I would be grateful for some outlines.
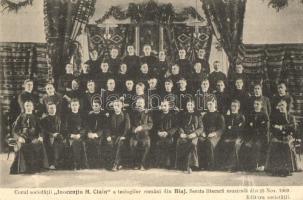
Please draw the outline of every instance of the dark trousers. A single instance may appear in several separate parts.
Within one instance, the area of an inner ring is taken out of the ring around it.
[[[198,166],[197,149],[197,138],[192,140],[187,139],[183,139],[179,138],[177,141],[176,150],[176,165],[175,163],[176,168],[180,169],[181,170],[185,170],[189,167],[195,166],[197,167]]]
[[[62,138],[48,138],[45,144],[45,146],[48,158],[49,164],[49,165],[53,165],[60,168],[63,167],[64,157],[64,144]]]
[[[151,147],[149,135],[148,137],[137,139],[139,138],[132,137],[130,140],[130,147],[134,166],[138,166],[140,165],[145,166],[146,164],[146,159],[150,150],[150,145]]]
[[[120,165],[121,163],[122,157],[122,153],[125,148],[126,144],[126,140],[120,140],[120,137],[118,137],[115,142],[115,146],[114,149],[115,147],[114,158],[114,164],[116,165]]]
[[[220,138],[218,137],[215,137],[211,138],[200,138],[199,141],[198,150],[200,167],[206,169],[213,170],[218,168],[218,148],[217,148]]]
[[[176,153],[175,152],[176,148],[175,147],[174,142],[172,138],[161,138],[156,144],[155,148],[156,152],[156,166],[159,167],[164,168],[162,167],[169,168],[170,168],[174,166]]]
[[[87,156],[88,166],[90,169],[94,169],[102,167],[101,166],[101,158],[100,139],[98,138],[94,138],[96,139],[87,139],[86,142],[86,148]]]
[[[88,168],[87,159],[86,145],[85,144],[82,140],[83,139],[79,139],[77,140],[69,140],[67,146],[66,146],[67,168],[72,169],[83,169]]]

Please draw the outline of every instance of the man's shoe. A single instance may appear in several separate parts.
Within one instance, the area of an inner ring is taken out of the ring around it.
[[[142,171],[145,171],[146,170],[142,164],[140,167],[141,172]]]
[[[116,164],[115,164],[112,169],[112,171],[118,171],[118,168]]]
[[[48,168],[51,170],[56,170],[56,167],[53,165],[52,165]]]

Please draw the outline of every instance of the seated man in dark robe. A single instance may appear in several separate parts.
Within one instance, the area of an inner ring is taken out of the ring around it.
[[[217,109],[220,113],[224,115],[227,114],[228,111],[230,107],[230,98],[229,94],[226,90],[225,85],[223,80],[219,80],[217,83],[217,88],[215,92],[214,93],[216,97],[217,101]]]
[[[24,90],[18,95],[18,102],[21,113],[24,112],[24,103],[27,101],[32,101],[34,105],[34,113],[39,117],[41,116],[43,112],[43,108],[40,103],[38,94],[37,94],[33,91],[34,85],[33,81],[29,79],[26,79],[23,84],[23,86]]]
[[[142,64],[145,63],[149,66],[150,72],[151,73],[157,74],[157,70],[158,58],[152,55],[151,56],[151,52],[152,50],[151,45],[147,44],[146,43],[143,47],[144,56],[142,57],[141,58],[141,62]]]
[[[249,113],[249,99],[250,97],[248,92],[244,88],[244,84],[242,79],[240,78],[238,78],[235,83],[236,89],[232,92],[231,97],[232,100],[235,99],[239,100],[241,105],[240,112],[245,115],[248,115]]]
[[[207,105],[208,111],[202,118],[204,130],[205,133],[200,138],[199,147],[200,167],[206,169],[210,170],[214,170],[218,169],[219,157],[219,151],[218,144],[225,129],[225,121],[224,116],[217,111],[216,106],[217,103],[215,99],[214,99],[207,101]]]
[[[142,98],[138,98],[136,101],[136,109],[132,112],[130,118],[131,124],[130,135],[131,133],[130,140],[130,146],[135,169],[145,170],[146,159],[148,155],[150,148],[150,140],[149,131],[152,129],[153,125],[152,117],[149,112],[145,109],[145,100]]]
[[[283,100],[287,102],[287,110],[288,112],[292,110],[294,106],[293,103],[293,97],[288,93],[286,85],[284,82],[280,82],[277,87],[277,89],[278,93],[275,95],[273,97],[271,103],[272,101],[272,109],[273,113],[278,111],[277,106],[280,101]]]
[[[213,66],[214,70],[208,77],[210,84],[210,91],[214,91],[216,89],[216,85],[218,80],[223,80],[226,86],[227,84],[227,78],[225,74],[221,71],[220,72],[221,65],[220,67],[220,63],[217,59],[215,62],[214,60]]]
[[[64,167],[64,144],[63,131],[62,122],[60,118],[57,113],[57,108],[55,103],[49,102],[48,102],[47,106],[48,114],[41,121],[41,126],[44,137],[43,141],[45,145],[49,163],[49,169],[54,170],[59,168],[59,169]]]
[[[205,58],[205,53],[206,55],[205,49],[199,49],[197,55],[196,60],[195,58],[195,63],[201,63],[202,67],[202,70],[203,74],[207,75],[205,76],[209,75],[210,71],[210,68],[209,63]]]
[[[72,80],[76,79],[75,75],[73,73],[73,65],[71,64],[67,64],[65,68],[66,73],[63,75],[59,77],[58,84],[58,92],[62,94],[63,95],[67,94],[65,93],[72,90],[71,84],[72,82]]]
[[[200,111],[202,115],[203,116],[208,110],[207,106],[207,102],[216,98],[214,94],[211,93],[209,89],[210,85],[209,80],[207,79],[203,79],[201,82],[200,87],[195,94],[196,95],[195,100],[196,98],[196,109]]]
[[[45,149],[43,143],[43,137],[38,117],[33,114],[34,107],[33,102],[29,100],[24,102],[24,112],[19,115],[14,124],[13,129],[13,133],[16,140],[15,150],[16,152],[16,156],[10,169],[10,174],[29,173],[33,173],[38,172],[49,167],[48,161]]]
[[[170,169],[174,167],[175,161],[175,157],[176,147],[175,149],[176,142],[175,140],[178,129],[177,123],[176,114],[174,111],[170,110],[168,101],[163,101],[161,104],[161,113],[157,116],[159,119],[156,124],[157,136],[158,138],[156,144],[156,165],[157,167]]]
[[[92,102],[92,108],[88,114],[86,120],[86,129],[87,133],[85,143],[87,155],[88,167],[91,169],[103,167],[108,168],[111,164],[111,154],[112,146],[110,142],[109,146],[106,141],[109,134],[108,126],[109,118],[109,113],[101,109],[101,101],[98,99],[93,99]]]
[[[77,170],[85,168],[87,168],[87,157],[86,152],[85,145],[83,141],[85,136],[86,131],[85,128],[85,123],[84,119],[82,119],[79,111],[80,109],[80,103],[78,99],[71,99],[70,106],[71,110],[68,114],[65,120],[64,130],[66,141],[67,139],[67,150],[66,148],[67,154],[67,164],[67,168]]]
[[[135,50],[133,45],[128,45],[127,48],[127,55],[124,57],[123,62],[124,63],[127,65],[129,73],[133,75],[135,77],[139,71],[140,65],[140,57],[136,55],[135,54]]]
[[[226,169],[230,171],[236,171],[240,169],[240,159],[239,161],[240,150],[243,143],[243,138],[245,123],[245,119],[244,115],[239,113],[240,106],[240,102],[237,100],[233,100],[231,103],[230,109],[230,113],[226,115],[225,116],[225,125],[226,129],[222,136],[221,144],[219,144],[219,154],[220,158],[219,161],[221,166],[219,167],[222,169]]]
[[[269,172],[275,176],[290,176],[292,172],[299,170],[294,144],[294,139],[296,136],[296,122],[294,116],[288,113],[287,109],[287,105],[286,101],[281,100],[277,105],[279,112],[271,116],[271,125],[272,137],[269,148],[265,170]]]
[[[257,98],[254,102],[254,111],[247,116],[247,129],[246,133],[244,137],[245,142],[241,151],[241,161],[244,165],[243,166],[245,170],[253,170],[264,171],[264,167],[266,159],[266,155],[268,146],[268,142],[269,118],[267,114],[262,111],[262,101]]]
[[[53,84],[51,83],[47,83],[45,87],[46,94],[42,96],[43,109],[43,113],[47,113],[48,107],[48,103],[54,103],[56,106],[56,115],[61,116],[61,112],[62,106],[63,98],[61,94],[56,92]]]
[[[116,75],[118,72],[120,67],[121,61],[122,60],[118,57],[119,53],[118,49],[114,47],[114,48],[111,49],[110,53],[110,57],[108,63],[109,61],[109,67],[111,72]]]
[[[176,150],[176,168],[182,170],[186,173],[192,173],[192,167],[199,167],[197,147],[198,139],[203,133],[203,126],[201,116],[200,114],[195,112],[195,106],[194,101],[188,101],[186,105],[187,111],[183,112],[181,117],[179,119],[180,126],[179,131],[179,138],[177,139]]]
[[[182,48],[178,50],[178,53],[179,57],[177,61],[176,60],[176,64],[180,67],[180,72],[181,76],[186,77],[188,77],[190,75],[191,69],[192,68],[191,65],[190,61],[186,58],[186,50],[183,48]]]
[[[121,101],[116,99],[113,103],[113,105],[114,113],[111,115],[109,123],[109,128],[111,140],[113,144],[114,149],[113,153],[114,159],[112,170],[116,171],[122,168],[122,159],[123,153],[127,150],[126,145],[129,138],[130,123],[130,119],[128,113],[122,111],[122,107],[123,105]]]

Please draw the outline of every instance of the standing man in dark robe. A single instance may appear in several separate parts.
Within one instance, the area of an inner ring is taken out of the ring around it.
[[[207,76],[210,72],[210,68],[209,63],[205,58],[205,53],[206,55],[205,49],[199,49],[197,55],[196,60],[195,58],[195,63],[201,63],[202,67],[202,71],[204,75],[205,73]]]
[[[200,139],[199,148],[200,163],[200,167],[206,169],[210,170],[214,170],[218,169],[219,155],[219,151],[218,144],[225,129],[225,121],[224,116],[217,111],[216,105],[217,103],[215,99],[211,99],[207,103],[208,112],[204,115],[202,119],[203,123],[204,131],[205,132]]]
[[[244,73],[244,69],[242,64],[240,63],[236,63],[235,72],[232,73],[229,78],[229,89],[230,91],[234,91],[236,88],[235,83],[238,78],[241,78],[243,81],[244,85],[243,87],[249,91],[250,91],[251,87],[250,89],[248,83],[248,78],[246,74]]]
[[[264,166],[265,164],[268,145],[269,118],[267,114],[262,111],[262,101],[257,98],[254,102],[254,111],[248,115],[247,120],[247,130],[244,139],[245,141],[242,159],[242,161],[244,164],[244,169],[251,170],[264,171]]]
[[[17,143],[15,146],[16,155],[12,165],[10,169],[10,174],[29,173],[33,173],[38,172],[49,167],[48,161],[45,149],[43,143],[43,136],[41,130],[40,123],[38,117],[33,113],[34,107],[33,102],[30,100],[24,102],[24,112],[21,113],[16,120],[13,126],[13,133]]]
[[[180,67],[180,74],[184,77],[188,77],[188,76],[190,73],[192,68],[191,65],[190,61],[186,58],[186,50],[184,48],[180,48],[182,49],[179,49],[178,53],[179,57],[177,61],[176,60],[176,64]]]
[[[176,86],[178,81],[179,81],[182,76],[182,74],[180,72],[180,66],[176,64],[175,64],[171,66],[171,71],[167,79],[171,79],[172,80],[174,85]]]
[[[79,82],[79,88],[82,93],[85,93],[87,88],[87,82],[93,78],[95,76],[92,76],[89,72],[89,65],[84,63],[84,64],[81,65],[81,72],[79,76],[77,78]]]
[[[202,135],[203,131],[203,126],[201,116],[199,113],[195,112],[195,106],[194,101],[188,101],[186,105],[187,111],[183,112],[180,118],[179,138],[177,139],[176,150],[176,168],[182,170],[186,173],[192,173],[192,167],[199,167],[198,154],[197,150],[198,138]]]
[[[269,98],[265,96],[263,96],[262,87],[262,85],[261,84],[258,84],[254,85],[254,92],[252,96],[250,97],[249,102],[249,111],[250,113],[253,112],[254,108],[254,102],[257,98],[258,99],[262,101],[262,112],[266,113],[269,117],[271,114],[271,109],[272,109]]]
[[[148,66],[150,70],[150,74],[151,73],[157,74],[158,67],[157,65],[159,61],[158,58],[152,55],[151,56],[151,52],[152,50],[151,45],[147,44],[146,43],[143,47],[144,56],[142,57],[141,58],[141,64],[142,64],[146,63]]]
[[[169,102],[169,106],[171,110],[179,110],[178,107],[178,98],[176,94],[174,93],[173,89],[174,85],[172,80],[168,78],[168,79],[165,80],[164,85],[164,90],[165,91],[161,92],[161,98],[163,102],[165,100]]]
[[[220,146],[218,146],[219,150],[219,158],[220,168],[222,169],[226,169],[232,172],[236,171],[241,169],[240,157],[240,153],[241,147],[243,143],[243,138],[245,123],[245,118],[243,114],[239,113],[240,106],[241,106],[239,101],[234,99],[231,103],[230,109],[230,113],[226,115],[225,116],[225,125],[226,129],[223,134]]]
[[[113,103],[113,105],[114,113],[111,115],[109,123],[109,129],[112,142],[113,140],[114,149],[113,153],[114,159],[113,164],[112,171],[116,171],[122,168],[122,159],[123,153],[127,151],[126,143],[127,145],[127,140],[129,140],[130,120],[128,113],[122,111],[122,107],[123,105],[121,101],[116,99]]]
[[[196,109],[201,112],[202,116],[208,111],[207,102],[212,100],[215,99],[215,95],[211,93],[209,89],[210,85],[209,80],[207,79],[202,79],[200,87],[195,94],[196,96]]]
[[[96,50],[92,50],[89,55],[90,55],[90,59],[88,61],[84,62],[89,65],[89,75],[90,73],[91,77],[94,77],[96,73],[97,74],[98,74],[100,65],[100,63],[102,59],[98,57],[98,51]]]
[[[150,69],[150,67],[147,63],[143,62],[137,75],[136,80],[137,83],[140,82],[144,83],[145,87],[146,86],[149,84],[147,83],[150,78],[153,74]]]
[[[159,83],[163,83],[163,82],[167,75],[168,77],[169,65],[169,64],[166,58],[166,55],[164,49],[163,51],[159,51],[159,61],[157,65],[157,76],[159,80]],[[160,85],[161,88],[164,85]]]
[[[135,54],[135,50],[133,45],[128,45],[127,48],[127,55],[124,57],[123,62],[124,64],[125,62],[128,68],[129,73],[133,75],[134,76],[136,76],[139,71],[140,65],[140,57],[136,55]]]
[[[92,108],[88,114],[86,120],[85,126],[86,132],[85,143],[87,155],[88,166],[90,169],[94,169],[102,167],[106,167],[107,163],[106,156],[111,153],[111,145],[109,151],[104,151],[108,149],[105,149],[103,144],[109,134],[108,126],[109,124],[109,113],[101,109],[101,101],[98,99],[94,99],[92,102]],[[109,161],[111,161],[111,157],[109,157]]]
[[[85,145],[83,141],[85,136],[86,131],[85,128],[85,123],[84,119],[81,118],[80,111],[80,103],[78,99],[71,99],[70,104],[71,110],[68,114],[65,120],[64,131],[64,135],[67,141],[67,150],[66,148],[67,154],[67,168],[77,170],[85,168],[87,168],[87,158]]]
[[[298,164],[296,157],[296,153],[294,145],[294,138],[297,137],[296,133],[296,129],[297,125],[294,116],[288,113],[287,109],[287,105],[286,101],[281,100],[277,106],[280,111],[271,116],[271,130],[273,134],[270,144],[266,163],[265,170],[269,172],[274,176],[281,176],[283,177],[292,175],[291,174],[299,169]]]
[[[75,75],[73,73],[73,65],[69,63],[67,63],[65,69],[66,73],[63,75],[59,77],[58,84],[58,92],[64,95],[68,92],[72,90],[72,86],[71,88],[72,82],[75,78],[76,79]]]
[[[224,115],[227,114],[228,111],[230,107],[230,98],[229,94],[226,90],[225,85],[223,80],[218,80],[217,84],[217,88],[215,92],[214,93],[216,97],[217,101],[217,108],[218,112],[219,112]]]
[[[115,47],[111,49],[110,53],[110,57],[108,63],[109,61],[109,66],[110,70],[113,74],[117,75],[118,72],[120,67],[121,61],[122,60],[118,57],[119,55],[119,50]]]
[[[235,83],[235,85],[236,89],[232,92],[231,97],[232,100],[236,99],[239,100],[241,105],[240,112],[245,115],[249,114],[249,99],[250,97],[248,92],[244,88],[244,83],[242,79],[240,78],[238,78]]]
[[[275,95],[273,97],[271,103],[272,101],[272,109],[273,113],[278,111],[277,107],[278,103],[282,100],[286,101],[287,105],[287,110],[288,112],[292,110],[294,106],[293,103],[293,97],[288,93],[286,85],[284,82],[280,82],[277,87],[278,93]]]
[[[220,62],[217,60],[213,62],[213,65],[214,71],[208,76],[210,84],[210,90],[213,91],[216,89],[216,85],[218,80],[223,80],[226,86],[227,84],[227,78],[225,74],[221,71],[220,70]]]
[[[198,62],[194,64],[193,69],[188,79],[189,83],[189,88],[192,92],[196,92],[199,88],[202,80],[207,79],[208,76],[209,75],[203,72],[201,63]]]
[[[47,83],[45,87],[46,94],[44,95],[43,95],[42,99],[43,109],[43,113],[47,113],[48,107],[48,103],[54,103],[56,106],[56,115],[61,116],[62,104],[63,98],[61,94],[56,92],[53,84],[51,83]]]
[[[175,112],[169,109],[169,102],[164,100],[161,104],[161,112],[157,117],[160,119],[157,121],[156,128],[157,132],[156,153],[156,165],[157,167],[170,169],[174,167],[175,161],[176,143],[177,131],[178,133],[177,117]]]
[[[49,163],[49,169],[54,170],[59,168],[59,169],[64,167],[64,147],[65,145],[63,141],[64,141],[63,134],[63,125],[59,115],[57,113],[57,108],[56,104],[52,102],[48,102],[47,106],[48,114],[41,121],[41,126],[44,138],[43,139],[45,145]]]
[[[106,90],[102,90],[101,93],[101,99],[103,103],[104,101],[104,110],[111,113],[113,112],[113,102],[121,97],[120,96],[120,95],[116,88],[116,83],[114,79],[112,78],[107,79]]]
[[[106,84],[108,80],[109,79],[113,77],[113,75],[109,68],[109,65],[107,60],[103,60],[105,61],[101,61],[103,62],[101,63],[99,72],[96,74],[95,75],[95,81],[97,86],[97,90],[105,89],[106,88]]]
[[[125,82],[130,76],[128,69],[128,67],[125,63],[121,63],[117,74],[115,77],[115,80],[117,84],[117,88],[120,93],[122,93],[125,87]]]
[[[131,135],[130,142],[130,146],[133,158],[134,166],[135,169],[145,170],[146,159],[148,155],[150,148],[150,140],[149,131],[152,129],[153,125],[152,117],[149,112],[145,109],[145,100],[142,98],[138,98],[136,101],[136,109],[132,112],[130,117],[131,125],[130,133]]]
[[[194,100],[194,97],[187,88],[187,81],[186,79],[182,77],[178,82],[179,86],[175,93],[176,93],[177,99],[177,106],[180,112],[181,111],[186,111],[186,105],[189,100]]]
[[[83,112],[83,117],[87,117],[88,113],[92,111],[92,102],[96,99],[102,100],[101,99],[100,93],[96,90],[96,85],[94,80],[89,80],[87,83],[87,89],[83,97],[83,104],[82,108]]]
[[[131,78],[127,78],[125,82],[125,85],[122,93],[121,96],[123,104],[123,111],[126,111],[124,112],[129,113],[131,111],[133,103],[133,98],[135,95],[134,82]]]

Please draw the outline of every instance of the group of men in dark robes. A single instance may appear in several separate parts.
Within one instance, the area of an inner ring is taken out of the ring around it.
[[[277,85],[277,94],[270,99],[262,94],[262,83],[255,83],[251,93],[241,62],[237,64],[235,73],[227,78],[223,71],[219,61],[214,61],[212,73],[205,57],[205,51],[201,48],[197,53],[196,60],[192,64],[186,57],[185,49],[179,49],[179,58],[173,63],[168,62],[164,51],[159,52],[159,59],[152,54],[150,45],[143,45],[144,57],[136,56],[133,45],[128,45],[127,55],[120,59],[118,50],[113,47],[109,57],[100,59],[96,51],[91,52],[91,59],[82,65],[82,70],[79,76],[75,77],[72,63],[65,66],[66,73],[59,78],[57,88],[52,82],[45,85],[45,93],[40,99],[33,89],[33,80],[24,80],[24,91],[17,97],[21,113],[14,123],[13,132],[16,139],[16,156],[11,169],[11,173],[31,173],[46,169],[72,169],[77,170],[86,168],[93,169],[104,168],[116,171],[124,167],[144,170],[151,167],[178,169],[190,173],[194,170],[227,170],[231,171],[246,170],[268,171],[275,175],[285,176],[298,169],[293,142],[296,137],[296,123],[293,116],[289,113],[293,100],[287,91],[286,84],[282,82]],[[282,155],[286,159],[279,159]]]

